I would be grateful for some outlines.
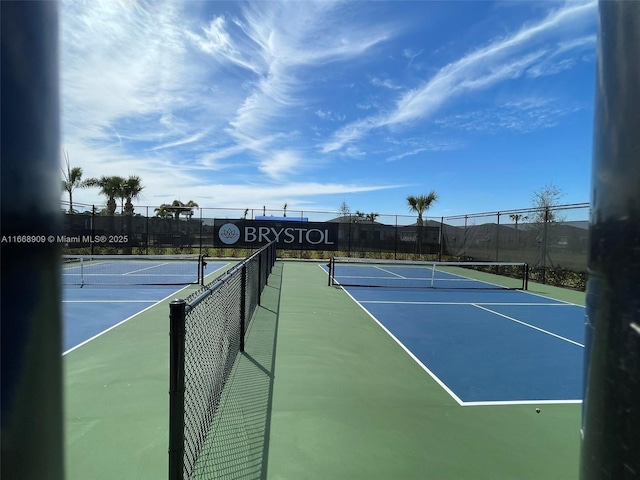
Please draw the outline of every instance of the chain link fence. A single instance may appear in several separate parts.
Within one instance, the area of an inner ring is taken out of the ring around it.
[[[529,263],[531,280],[580,289],[585,288],[589,241],[589,206],[585,204],[578,204],[544,208],[466,215],[443,218],[442,227],[443,243],[441,252],[451,258],[479,261],[524,262]]]
[[[532,280],[583,289],[585,284],[589,233],[589,205],[585,203],[541,208],[524,209],[433,218],[429,216],[418,223],[416,215],[393,215],[257,209],[223,209],[195,207],[187,211],[183,209],[168,217],[157,217],[155,207],[135,207],[133,215],[101,216],[94,207],[83,213],[65,214],[65,236],[61,238],[67,253],[128,253],[139,254],[194,253],[209,256],[241,257],[270,241],[276,241],[281,255],[297,258],[328,258],[332,256],[365,257],[389,259],[456,260],[503,262],[527,262],[531,267]]]

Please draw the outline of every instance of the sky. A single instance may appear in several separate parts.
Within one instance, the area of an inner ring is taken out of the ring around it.
[[[62,1],[61,34],[62,159],[66,153],[72,167],[82,167],[84,178],[107,175],[140,176],[145,190],[134,204],[156,206],[176,200],[196,202],[200,207],[277,210],[338,212],[344,202],[352,212],[409,215],[406,197],[436,191],[439,199],[425,214],[425,218],[531,207],[533,193],[551,184],[562,190],[561,204],[589,202],[595,83],[597,7],[596,1],[306,1],[279,2],[124,0]],[[104,205],[107,199],[95,188],[74,190],[74,203]]]

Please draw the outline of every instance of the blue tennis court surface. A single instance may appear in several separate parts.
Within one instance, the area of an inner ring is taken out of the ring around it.
[[[140,274],[140,268],[144,269],[145,278],[151,274],[149,270],[158,270],[158,267],[133,263],[128,266],[125,262],[119,262],[116,267],[106,270],[107,284],[102,286],[86,285],[82,287],[75,285],[65,285],[63,289],[63,353],[67,353],[122,323],[160,302],[175,295],[183,286],[151,285],[129,285],[135,275]],[[209,262],[206,268],[206,275],[221,273],[227,262]],[[90,272],[97,277],[99,270],[92,268]],[[78,275],[74,272],[74,278]]]
[[[394,278],[394,288],[343,287],[346,292],[430,375],[461,405],[476,405],[522,403],[569,403],[580,402],[583,394],[582,387],[585,311],[584,307],[517,290],[483,289],[483,283],[469,278],[453,279],[450,273],[446,274],[448,288],[402,288],[392,267],[385,267],[386,273],[376,269],[366,271],[358,267],[365,277],[385,275]]]

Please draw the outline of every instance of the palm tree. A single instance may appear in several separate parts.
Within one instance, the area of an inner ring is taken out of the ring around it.
[[[103,176],[99,178],[90,178],[85,182],[87,186],[100,188],[100,193],[108,197],[106,207],[107,205],[107,215],[111,216],[115,215],[116,208],[117,206],[115,198],[120,198],[122,195],[123,185],[125,182],[124,178],[117,176]]]
[[[173,215],[176,220],[178,220],[181,213],[190,218],[194,215],[193,209],[198,207],[198,204],[192,200],[189,200],[186,204],[181,201],[176,199],[170,204],[163,204],[159,207],[154,209],[156,216],[165,218]]]
[[[411,195],[407,196],[407,201],[410,211],[417,212],[418,215],[417,222],[418,227],[423,225],[423,220],[422,216],[424,212],[430,208],[433,203],[437,201],[437,194],[435,191],[431,191],[428,195],[423,195],[415,196]]]
[[[374,223],[376,218],[380,215],[377,213],[373,213],[373,212],[369,214],[368,214],[365,216],[366,220],[372,222],[370,223]]]
[[[185,231],[181,232],[180,215],[183,214],[189,218],[190,220],[194,213],[193,209],[198,207],[198,204],[192,200],[189,200],[186,204],[181,201],[176,199],[170,204],[163,204],[159,207],[154,209],[156,216],[163,218],[168,218],[173,216],[175,220],[175,224],[176,232],[180,232],[185,235],[188,240],[189,234],[189,221],[185,222]]]
[[[140,177],[136,176],[130,176],[127,180],[123,182],[122,187],[122,194],[126,202],[123,211],[125,215],[132,216],[134,211],[134,208],[132,203],[132,199],[136,199],[140,198],[142,190],[144,189],[144,186],[142,185]]]
[[[183,213],[190,219],[193,217],[194,213],[194,208],[198,208],[199,206],[197,203],[192,200],[190,200],[185,204],[183,204],[184,208],[185,208],[182,213]]]
[[[155,213],[156,211],[156,216],[160,218],[166,218],[173,217],[175,212],[171,209],[171,205],[165,204],[163,204],[159,207],[154,209]]]
[[[424,212],[430,208],[433,203],[437,201],[437,193],[432,190],[429,194],[416,196],[410,195],[406,198],[410,211],[417,212],[418,215],[416,224],[417,226],[417,237],[416,237],[418,253],[421,253],[422,235],[423,218],[422,216]]]
[[[64,156],[66,163],[66,171],[63,169],[62,189],[69,193],[69,214],[73,213],[73,198],[72,193],[75,188],[84,188],[87,183],[82,181],[82,176],[83,172],[81,167],[70,167],[68,152],[64,150]]]

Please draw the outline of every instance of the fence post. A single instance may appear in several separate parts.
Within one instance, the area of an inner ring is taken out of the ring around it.
[[[243,262],[241,273],[241,291],[240,314],[240,345],[239,349],[242,353],[245,349],[245,342],[246,320],[246,307],[247,285],[247,264]]]
[[[261,304],[262,276],[265,272],[263,270],[263,260],[266,255],[266,252],[261,252],[258,256],[257,261],[258,259],[258,267],[257,284],[256,288],[258,293],[257,305],[260,306]]]
[[[90,227],[91,233],[91,239],[95,238],[95,222],[94,224],[96,210],[95,205],[92,206],[91,225],[91,229]],[[93,240],[90,244],[90,250],[92,257],[94,254],[94,244]]]
[[[148,256],[149,252],[150,236],[149,233],[149,221],[150,223],[149,216],[149,208],[147,205],[146,209],[145,236],[145,251]]]
[[[541,253],[542,257],[541,261],[542,275],[542,283],[546,285],[546,261],[547,253],[548,231],[549,212],[549,208],[550,207],[546,206],[544,212],[543,235]]]
[[[351,213],[349,213],[349,219],[348,238],[347,257],[351,257],[352,237],[353,233],[352,226],[352,220]]]
[[[169,480],[182,480],[184,465],[184,406],[185,384],[185,332],[186,300],[178,299],[170,302],[170,375],[169,436]]]
[[[202,255],[203,243],[203,208],[199,208],[200,217],[199,220],[199,254]]]
[[[468,246],[467,237],[467,236],[468,214],[467,216],[466,214],[464,217],[464,225],[463,246],[463,260],[466,260],[467,254],[467,244]]]
[[[500,229],[500,212],[497,212],[497,216],[496,235],[496,253],[495,262],[499,261],[499,249]]]
[[[398,217],[399,216],[395,215],[395,226],[394,245],[394,259],[397,259],[398,247]]]

